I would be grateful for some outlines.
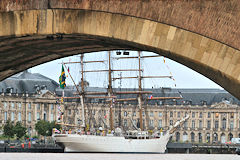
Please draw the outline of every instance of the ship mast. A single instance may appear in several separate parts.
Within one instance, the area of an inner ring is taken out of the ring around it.
[[[84,98],[100,98],[109,99],[105,102],[109,102],[110,110],[109,117],[109,121],[110,129],[112,130],[114,129],[113,116],[113,98],[117,98],[117,97],[113,95],[112,82],[112,80],[127,79],[137,78],[138,80],[138,91],[120,91],[114,93],[117,94],[137,94],[138,96],[137,98],[133,98],[115,99],[116,102],[129,101],[134,101],[138,100],[139,114],[139,118],[140,128],[143,132],[143,119],[142,110],[143,110],[142,106],[143,98],[142,94],[149,94],[153,92],[151,91],[143,91],[142,88],[142,79],[147,78],[172,78],[172,76],[142,76],[141,73],[143,71],[141,68],[141,58],[148,58],[160,57],[159,55],[153,56],[143,56],[141,57],[141,51],[138,51],[138,56],[130,57],[112,57],[114,59],[138,59],[138,69],[112,69],[111,65],[111,51],[108,51],[108,65],[109,65],[107,70],[92,70],[86,71],[83,69],[84,63],[99,63],[97,62],[103,63],[104,61],[103,60],[99,61],[83,61],[84,56],[82,53],[80,62],[81,64],[81,92],[80,92],[73,79],[70,73],[69,74],[76,88],[79,95],[79,97],[66,97],[70,99],[80,98],[81,102],[82,112],[82,123],[83,121],[82,127],[86,127],[85,121],[84,106]],[[88,73],[89,72],[108,72],[108,88],[107,92],[85,92],[84,85],[84,73]],[[139,71],[138,76],[128,77],[121,77],[123,76],[112,78],[112,72],[114,72],[115,71],[131,71]],[[182,95],[181,97],[154,97],[148,98],[145,100],[150,100],[171,99],[182,99]],[[76,63],[80,63],[78,62],[66,62],[68,63],[63,63],[65,67],[66,68],[67,68],[65,64]],[[90,97],[87,95],[105,95],[103,96],[90,96]]]
[[[80,98],[82,113],[82,127],[85,128],[86,126],[85,116],[84,99],[86,96],[84,95],[99,95],[100,93],[100,95],[103,93],[94,92],[90,92],[92,93],[85,92],[84,83],[84,73],[88,72],[89,71],[84,71],[84,64],[87,63],[104,63],[104,61],[83,61],[84,57],[84,54],[81,54],[81,58],[80,62],[69,62],[63,63],[63,64],[67,70],[66,64],[71,64],[80,63],[81,65],[81,92],[80,92],[78,87],[72,77],[69,71],[68,72],[70,76],[70,77],[72,80],[77,90],[77,95],[78,93],[79,97],[66,97],[66,99],[75,99]],[[108,98],[110,97],[108,96],[99,96],[95,97],[91,96],[92,97],[86,97],[89,98]],[[93,71],[93,72],[97,72],[100,70],[95,70],[97,71]],[[113,97],[111,96],[110,96],[111,99]]]
[[[112,80],[111,71],[112,73],[111,66],[111,53],[109,50],[108,54],[109,58],[109,66],[108,77],[109,81],[108,88],[108,96],[111,97],[112,97],[113,93],[112,88]],[[113,98],[111,98],[110,103],[110,120],[109,118],[110,124],[110,130],[113,130],[113,116],[112,112],[113,102]]]
[[[80,97],[81,101],[82,117],[82,128],[83,126],[85,129],[86,124],[85,126],[85,121],[84,106],[84,77],[83,73],[84,75],[83,68],[83,56],[85,55],[81,54],[81,77],[82,75],[81,80],[81,93]]]
[[[138,56],[139,68],[138,83],[139,88],[138,86],[139,94],[138,98],[139,108],[139,112],[140,124],[140,128],[143,132],[143,125],[142,110],[142,97],[141,90],[142,92],[141,77],[141,53],[142,52],[138,51]]]
[[[74,84],[75,88],[76,86],[77,91],[80,96],[81,101],[82,103],[82,107],[84,107],[83,105],[83,94],[82,96],[83,92],[82,93],[80,92],[78,87],[72,77],[69,71],[66,66],[66,63],[62,63],[68,72],[69,75],[71,79]],[[82,119],[83,123],[83,127],[85,127],[85,121],[84,112],[84,108],[83,109],[82,111],[83,115]]]

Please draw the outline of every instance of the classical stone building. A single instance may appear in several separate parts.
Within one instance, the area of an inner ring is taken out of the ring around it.
[[[27,128],[27,132],[30,136],[36,134],[35,129],[35,124],[39,119],[52,121],[57,119],[56,96],[54,91],[58,86],[58,84],[52,80],[40,74],[34,74],[27,72],[29,71],[25,71],[8,78],[0,83],[0,91],[1,89],[0,98],[0,123],[2,127],[7,120],[15,121],[13,122],[21,121],[23,125]]]
[[[212,89],[178,89],[162,88],[160,89],[153,89],[153,96],[175,96],[180,93],[184,98],[180,100],[154,101],[145,101],[143,107],[143,117],[144,129],[155,131],[160,130],[165,131],[176,122],[188,114],[190,117],[187,122],[176,131],[172,137],[172,141],[182,142],[211,143],[223,143],[230,140],[233,137],[240,137],[240,110],[239,101],[224,90]],[[28,134],[32,135],[36,134],[35,125],[38,120],[58,121],[59,113],[59,108],[61,108],[64,123],[72,125],[75,127],[82,124],[82,113],[79,99],[65,99],[64,104],[60,104],[58,97],[61,97],[62,90],[58,88],[57,83],[50,79],[39,74],[33,74],[26,71],[9,78],[0,83],[0,90],[2,90],[0,97],[0,123],[2,127],[7,120],[11,120],[15,122],[20,121],[28,128]],[[109,124],[109,105],[103,99],[86,99],[85,108],[85,116],[87,127],[91,130],[99,127],[108,128]],[[120,127],[124,130],[134,129],[133,123],[139,128],[139,117],[138,106],[135,101],[130,103],[115,103],[113,108],[114,124],[115,127]],[[65,96],[69,97],[73,96],[76,91],[72,86],[65,89]],[[100,88],[92,88],[90,87],[86,90],[97,90],[103,91],[106,89]]]
[[[20,121],[27,129],[27,134],[32,135],[36,134],[35,129],[35,123],[39,120],[45,120],[52,121],[57,120],[56,98],[57,97],[50,92],[50,91],[43,90],[38,94],[32,95],[26,94],[22,94],[4,93],[0,95],[0,123],[2,127],[6,121],[10,120],[14,122]]]
[[[188,114],[190,117],[174,134],[171,141],[183,142],[206,143],[224,143],[229,140],[233,137],[240,137],[240,106],[238,105],[231,104],[225,101],[211,105],[146,105],[142,107],[144,107],[143,116],[144,130],[151,130],[155,131],[159,130],[166,131],[172,125],[177,121],[184,117]],[[134,129],[133,122],[137,126],[139,126],[139,118],[138,107],[135,105],[120,105],[116,104],[113,109],[114,121],[115,127],[121,127],[125,130]],[[90,128],[94,128],[103,127],[107,128],[109,123],[109,106],[106,104],[93,104],[85,104],[85,110],[86,124],[88,124]],[[67,108],[66,114],[64,119],[65,123],[68,123],[78,125],[82,124],[77,120],[82,118],[78,113],[81,112],[80,104],[75,102],[66,104]]]

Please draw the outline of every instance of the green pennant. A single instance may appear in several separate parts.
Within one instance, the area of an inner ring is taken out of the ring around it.
[[[61,74],[59,78],[59,80],[60,88],[64,89],[66,86],[65,80],[66,78],[64,68],[62,64],[62,69]]]

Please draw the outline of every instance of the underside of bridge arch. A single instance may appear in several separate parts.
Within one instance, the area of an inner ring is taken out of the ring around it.
[[[124,15],[102,12],[79,10],[51,9],[44,10],[32,10],[22,11],[0,12],[0,81],[18,72],[45,62],[64,57],[81,53],[119,49],[151,51],[167,57],[176,61],[200,73],[217,83],[238,98],[240,98],[240,55],[239,51],[224,44],[192,32],[157,22],[139,18]]]

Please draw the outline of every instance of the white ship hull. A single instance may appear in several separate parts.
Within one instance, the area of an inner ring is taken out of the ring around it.
[[[58,135],[53,136],[56,140],[57,143],[63,146],[64,146],[64,151],[67,152],[104,152],[115,153],[113,152],[120,153],[164,153],[166,149],[166,146],[168,142],[170,135],[168,134],[165,135],[155,139],[125,139],[124,137],[104,136],[85,135],[69,134],[62,134]]]

